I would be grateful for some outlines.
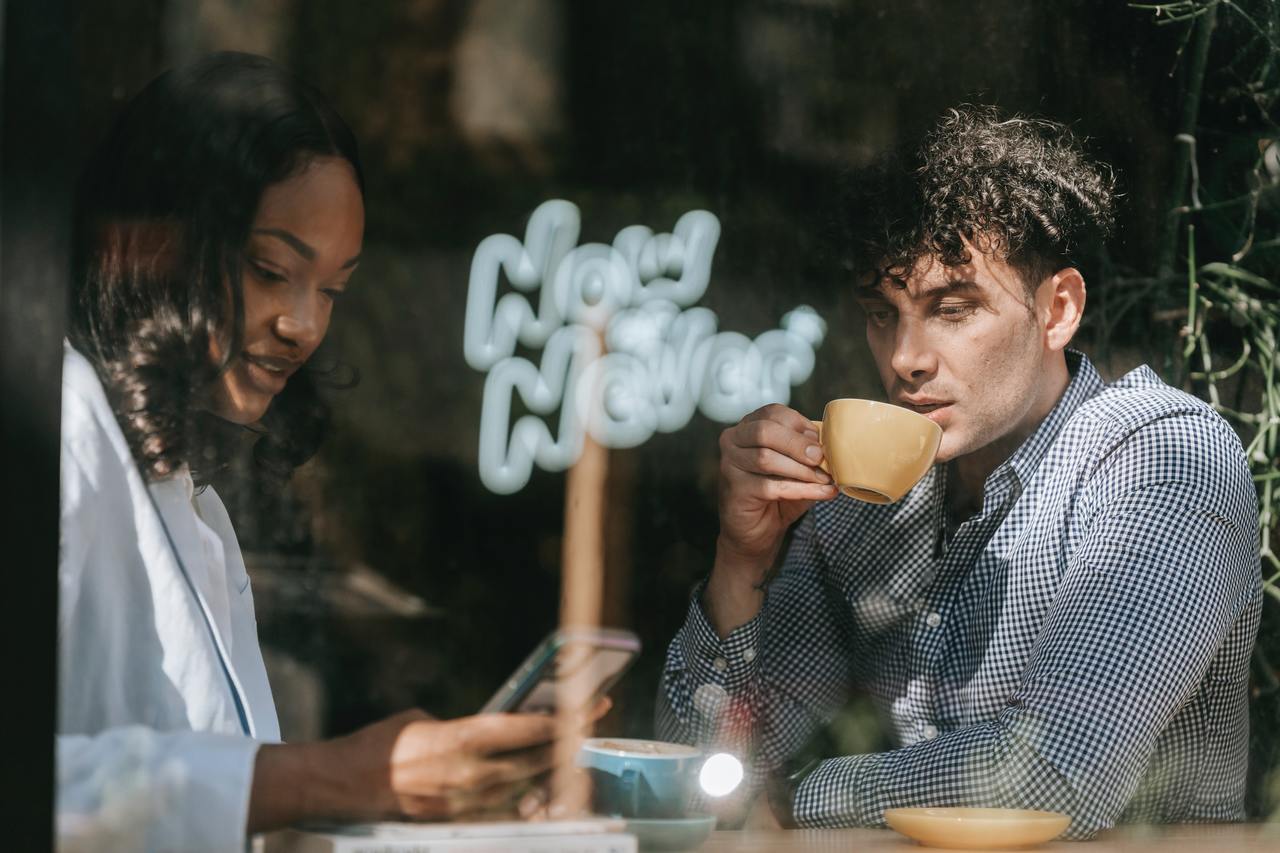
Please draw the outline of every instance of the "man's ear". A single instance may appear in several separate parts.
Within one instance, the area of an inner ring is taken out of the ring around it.
[[[1036,298],[1036,311],[1043,324],[1045,347],[1052,351],[1061,351],[1067,347],[1080,325],[1086,301],[1086,287],[1083,277],[1077,269],[1070,267],[1059,270],[1042,284]]]

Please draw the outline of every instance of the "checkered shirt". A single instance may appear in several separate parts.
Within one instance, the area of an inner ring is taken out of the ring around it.
[[[1145,365],[1106,385],[1085,356],[1069,351],[1070,383],[1058,404],[1032,435],[987,478],[981,511],[947,536],[944,465],[936,465],[902,501],[881,507],[842,497],[816,505],[794,528],[786,557],[757,617],[719,639],[694,592],[685,624],[669,647],[658,704],[659,736],[736,752],[750,767],[743,801],[858,694],[868,696],[890,728],[894,750],[824,759],[800,784],[792,805],[800,826],[882,826],[885,808],[962,805],[1049,809],[1074,817],[1066,837],[1085,838],[1118,822],[1228,821],[1242,818],[1248,742],[1247,674],[1262,604],[1256,494],[1238,436],[1205,403],[1163,384]]]

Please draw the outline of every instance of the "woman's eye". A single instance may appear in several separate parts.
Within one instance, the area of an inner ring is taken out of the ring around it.
[[[268,282],[285,282],[287,279],[284,275],[269,269],[257,263],[250,262],[250,268],[258,278]]]

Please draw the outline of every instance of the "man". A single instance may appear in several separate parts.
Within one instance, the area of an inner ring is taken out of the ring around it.
[[[988,107],[951,110],[923,143],[913,168],[887,173],[860,221],[867,240],[855,271],[868,342],[889,400],[927,415],[944,429],[936,465],[902,501],[881,507],[836,495],[809,419],[778,404],[755,411],[722,435],[720,532],[713,571],[693,596],[686,623],[670,646],[658,709],[662,736],[730,748],[746,756],[756,788],[769,775],[782,781],[780,803],[803,826],[882,825],[886,807],[960,805],[1041,808],[1071,814],[1070,837],[1084,838],[1119,821],[1222,821],[1242,818],[1246,764],[1248,666],[1262,604],[1255,496],[1242,447],[1230,427],[1203,402],[1164,385],[1146,366],[1106,385],[1085,356],[1066,348],[1080,323],[1087,290],[1074,258],[1111,221],[1112,183],[1109,171],[1087,160],[1065,127],[1001,115]],[[856,693],[868,694],[889,726],[896,749],[793,765],[798,752]]]

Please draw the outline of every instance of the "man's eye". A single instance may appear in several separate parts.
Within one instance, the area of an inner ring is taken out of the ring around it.
[[[973,306],[965,304],[959,305],[949,305],[945,304],[938,307],[936,313],[944,319],[951,320],[956,320],[965,318],[973,313]]]
[[[857,300],[856,305],[858,310],[869,325],[878,328],[883,328],[893,323],[897,316],[897,311],[893,306],[881,300],[869,300]]]

